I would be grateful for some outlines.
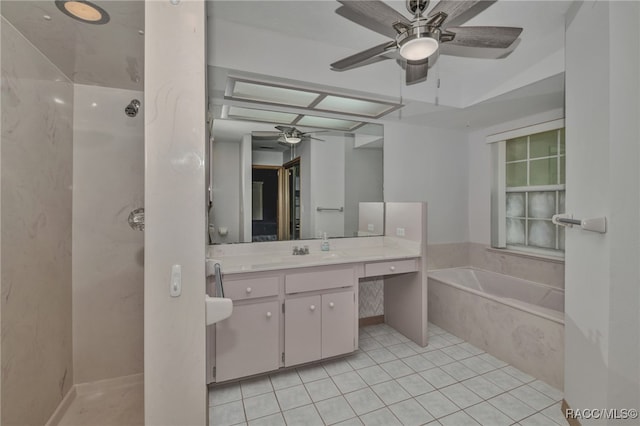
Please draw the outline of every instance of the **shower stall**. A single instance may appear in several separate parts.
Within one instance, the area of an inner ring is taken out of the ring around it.
[[[103,392],[102,383],[138,386],[137,404],[142,406],[144,269],[144,233],[131,230],[127,221],[130,211],[144,206],[144,109],[143,98],[144,28],[144,1],[97,1],[111,18],[95,23],[79,22],[61,11],[66,1],[2,1],[1,10],[2,127],[1,132],[1,309],[2,338],[1,425],[65,423],[65,419],[55,417],[55,411],[66,398],[80,400],[90,392]],[[80,416],[67,421],[87,424]]]

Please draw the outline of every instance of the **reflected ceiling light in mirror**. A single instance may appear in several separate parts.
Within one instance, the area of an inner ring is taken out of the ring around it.
[[[244,79],[236,77],[228,77],[225,93],[225,99],[245,101],[269,105],[287,106],[317,111],[371,118],[379,118],[403,106],[404,105],[394,102],[332,93],[322,90],[311,89],[302,87],[287,86],[274,83]]]
[[[231,118],[243,120],[277,123],[278,124],[290,124],[298,118],[298,114],[249,108],[224,105],[222,113],[222,118]]]
[[[398,108],[396,105],[370,101],[361,99],[349,98],[333,95],[327,95],[316,104],[316,109],[347,114],[358,113],[356,114],[371,117],[378,117]]]
[[[288,136],[285,134],[283,134],[283,138],[285,142],[292,144],[296,144],[300,142],[301,142],[302,139],[299,137],[292,136]]]
[[[244,81],[235,81],[231,97],[235,99],[238,99],[293,106],[300,107],[307,107],[318,98],[319,94],[316,93],[263,84]]]
[[[95,4],[85,0],[55,0],[55,3],[58,9],[66,15],[81,22],[100,25],[108,23],[110,19],[109,14],[103,9]]]
[[[365,124],[361,122],[339,119],[306,115],[296,122],[297,125],[321,128],[328,129],[332,129],[344,131],[352,131]]]

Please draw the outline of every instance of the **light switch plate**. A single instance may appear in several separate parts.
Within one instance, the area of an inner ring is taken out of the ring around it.
[[[181,265],[177,264],[172,265],[171,273],[170,288],[170,297],[179,297],[181,294]]]
[[[374,230],[374,224],[368,224],[367,227],[368,231],[373,232]]]
[[[400,237],[404,237],[405,235],[405,228],[399,228],[401,227],[397,228],[396,229],[396,235]]]

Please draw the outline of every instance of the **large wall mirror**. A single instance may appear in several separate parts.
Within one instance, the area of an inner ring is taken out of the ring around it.
[[[383,125],[366,123],[351,132],[318,127],[291,125],[279,125],[273,123],[230,118],[218,107],[214,107],[211,147],[211,199],[209,237],[212,244],[229,243],[294,240],[321,238],[326,233],[330,238],[378,235],[383,235]]]

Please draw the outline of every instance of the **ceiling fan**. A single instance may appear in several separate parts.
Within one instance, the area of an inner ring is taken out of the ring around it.
[[[385,54],[398,51],[400,57],[406,64],[406,84],[410,85],[426,79],[429,65],[429,57],[435,53],[443,43],[465,47],[496,48],[507,49],[519,36],[523,28],[510,27],[468,26],[456,26],[481,12],[497,0],[441,0],[423,17],[422,15],[427,8],[429,0],[406,0],[406,8],[414,15],[411,21],[380,0],[336,0],[344,6],[338,9],[337,13],[356,23],[393,39],[385,43],[373,47],[340,60],[331,64],[332,70],[343,71],[389,58]]]
[[[295,127],[283,126],[278,125],[274,127],[278,130],[278,132],[270,131],[256,131],[252,132],[252,136],[257,139],[269,140],[277,138],[279,142],[290,144],[297,144],[304,140],[312,140],[324,141],[321,139],[310,136],[313,133],[326,132],[326,130],[310,132],[302,132]]]

